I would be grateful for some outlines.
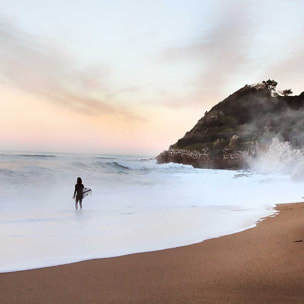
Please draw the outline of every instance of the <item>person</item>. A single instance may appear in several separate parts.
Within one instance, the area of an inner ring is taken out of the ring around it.
[[[82,209],[83,192],[84,186],[82,183],[82,181],[81,177],[78,177],[77,179],[77,183],[75,185],[75,189],[73,197],[74,200],[75,198],[75,207],[77,211],[78,209],[78,201],[79,203],[80,209]]]

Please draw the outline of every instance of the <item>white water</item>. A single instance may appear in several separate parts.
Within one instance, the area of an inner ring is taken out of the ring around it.
[[[253,227],[261,218],[274,214],[274,204],[300,201],[303,195],[301,175],[294,178],[293,172],[279,172],[272,167],[265,173],[266,165],[262,166],[263,174],[249,172],[218,170],[204,170],[176,164],[157,165],[155,160],[142,157],[121,156],[56,154],[48,155],[41,153],[30,154],[14,153],[3,153],[0,157],[0,272],[5,272],[43,267],[96,258],[108,257],[175,247],[190,244]],[[85,186],[93,189],[93,194],[85,198],[82,211],[75,211],[72,197],[77,176],[81,176]],[[263,163],[259,158],[255,163],[255,171],[259,167],[256,162]]]

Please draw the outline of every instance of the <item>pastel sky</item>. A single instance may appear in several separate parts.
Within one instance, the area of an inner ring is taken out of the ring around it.
[[[245,85],[260,82],[269,78],[279,81],[279,89],[292,89],[296,95],[304,91],[304,0],[216,0],[85,0],[11,0],[0,2],[0,150],[12,150],[103,153],[129,153],[156,155],[180,138],[214,105]]]

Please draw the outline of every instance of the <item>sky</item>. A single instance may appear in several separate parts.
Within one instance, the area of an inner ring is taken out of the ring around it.
[[[82,0],[0,0],[0,150],[56,152],[138,154],[155,156],[183,137],[210,108],[247,84],[259,83],[270,78],[278,82],[278,89],[292,89],[295,95],[304,91],[304,20],[303,16],[304,4],[303,0],[212,0]]]

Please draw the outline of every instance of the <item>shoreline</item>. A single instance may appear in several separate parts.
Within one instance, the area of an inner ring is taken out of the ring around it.
[[[58,266],[24,271],[0,273],[1,303],[163,303],[292,303],[302,303],[304,298],[304,203],[277,204],[277,214],[261,219],[255,227],[236,233],[208,240],[195,244],[176,248],[80,262]]]

